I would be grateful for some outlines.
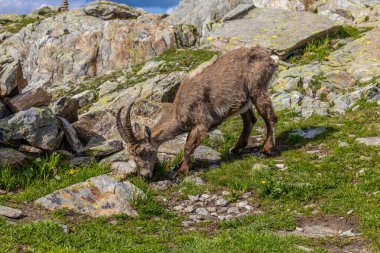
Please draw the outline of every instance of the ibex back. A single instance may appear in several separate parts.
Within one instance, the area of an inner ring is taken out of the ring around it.
[[[139,174],[146,177],[151,177],[157,157],[157,150],[161,144],[183,133],[189,133],[184,150],[184,158],[180,166],[179,173],[188,173],[190,166],[190,158],[194,151],[203,141],[209,130],[214,128],[230,116],[240,114],[243,121],[243,129],[236,145],[231,150],[234,154],[246,147],[252,129],[257,120],[253,112],[253,104],[264,120],[267,128],[267,137],[261,152],[268,155],[275,144],[274,126],[277,121],[268,92],[269,83],[277,66],[276,60],[272,58],[267,50],[258,46],[249,48],[241,48],[230,52],[220,57],[196,75],[192,75],[183,81],[176,95],[174,102],[164,108],[160,120],[151,130],[146,126],[144,130],[139,127],[133,132],[130,118],[132,105],[129,105],[126,115],[125,124],[122,124],[121,115],[122,107],[119,111],[117,118],[119,132],[128,145],[128,149],[134,156],[139,168]]]

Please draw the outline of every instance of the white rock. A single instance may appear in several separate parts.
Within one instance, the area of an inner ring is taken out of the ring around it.
[[[0,215],[3,216],[10,218],[14,218],[16,219],[21,217],[22,215],[22,211],[20,210],[0,205]]]

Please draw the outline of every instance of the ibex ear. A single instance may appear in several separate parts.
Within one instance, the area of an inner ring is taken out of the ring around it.
[[[140,132],[141,130],[141,128],[139,124],[137,123],[136,122],[134,126],[135,132]]]
[[[150,143],[151,139],[151,131],[149,127],[145,126],[145,139],[149,141]]]

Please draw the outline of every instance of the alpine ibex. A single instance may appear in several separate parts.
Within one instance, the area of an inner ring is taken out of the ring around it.
[[[176,95],[174,102],[163,109],[162,115],[159,121],[151,130],[146,126],[144,130],[139,127],[133,133],[131,121],[131,111],[133,103],[129,107],[126,114],[125,124],[122,123],[121,114],[123,107],[118,111],[117,120],[117,125],[120,135],[128,144],[128,148],[139,167],[139,174],[145,177],[151,177],[157,157],[157,150],[161,144],[183,133],[189,133],[186,142],[184,152],[184,158],[177,173],[188,173],[190,166],[190,158],[194,151],[203,141],[209,130],[214,128],[229,117],[240,113],[243,123],[243,129],[236,145],[231,149],[231,153],[237,153],[246,146],[252,129],[257,120],[252,110],[253,104],[266,123],[267,137],[261,152],[268,155],[275,144],[274,128],[277,118],[274,112],[268,91],[270,81],[277,66],[278,58],[270,56],[267,50],[258,46],[248,48],[242,48],[234,50],[220,57],[197,74],[187,77],[182,83]]]

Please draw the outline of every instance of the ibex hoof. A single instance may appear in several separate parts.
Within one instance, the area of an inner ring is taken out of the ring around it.
[[[236,150],[235,148],[231,148],[229,151],[229,154],[234,156],[238,155],[240,150]]]

